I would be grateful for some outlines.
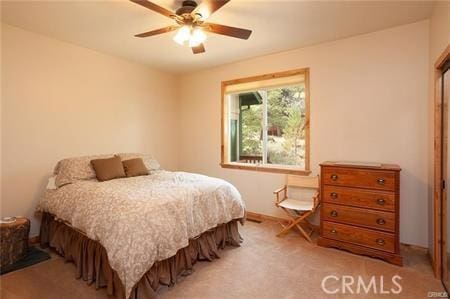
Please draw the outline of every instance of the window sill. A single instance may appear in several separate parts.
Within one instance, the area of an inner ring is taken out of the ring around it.
[[[247,170],[252,171],[257,171],[274,173],[287,174],[298,175],[302,175],[306,176],[312,173],[311,172],[310,170],[306,170],[300,169],[294,167],[272,166],[254,164],[240,163],[222,163],[220,164],[222,168],[235,169]]]

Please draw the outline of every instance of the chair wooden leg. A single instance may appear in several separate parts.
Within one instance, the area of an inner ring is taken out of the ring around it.
[[[312,243],[312,241],[310,237],[312,234],[314,230],[314,226],[306,219],[308,216],[312,214],[312,212],[307,212],[300,215],[299,217],[295,218],[292,215],[287,209],[283,208],[281,208],[285,211],[289,218],[291,218],[290,222],[288,225],[284,225],[280,223],[283,228],[284,229],[275,236],[280,237],[284,235],[290,230],[295,227],[297,228],[300,233],[305,239],[311,243]],[[301,224],[306,224],[311,230],[312,231],[308,234],[301,226]]]
[[[312,224],[311,223],[308,219],[305,218],[304,220],[305,222],[309,227],[310,228],[314,230],[314,225]]]
[[[314,225],[306,218],[305,217],[304,222],[308,227],[310,229],[309,236],[311,236],[314,232],[316,229],[315,225]],[[313,214],[311,213],[309,214],[307,215],[309,216],[311,214]]]
[[[296,226],[301,233],[307,240],[308,241],[311,243],[312,243],[312,241],[309,235],[302,229],[300,225],[297,224]]]
[[[309,222],[306,218],[310,215],[311,215],[311,212],[307,212],[303,214],[302,215],[302,216],[298,218],[299,219],[295,222],[297,223],[296,226],[302,235],[311,243],[312,243],[312,241],[310,237],[310,235],[308,235],[302,227],[301,228],[300,222],[307,224],[309,226],[310,223]]]
[[[276,235],[279,237],[280,237],[285,234],[291,229],[296,226],[296,227],[300,229],[300,233],[308,239],[307,235],[304,230],[300,227],[299,223],[303,221],[303,220],[310,214],[306,213],[301,216],[297,218],[295,218],[290,214],[288,210],[285,210],[285,211],[291,219],[292,219],[290,224],[284,228],[281,232]]]
[[[290,230],[297,225],[298,221],[292,217],[291,218],[290,223],[288,225],[284,226],[283,225],[284,229],[283,230],[279,232],[279,233],[275,236],[280,237],[284,235]]]
[[[285,226],[283,230],[276,235],[278,237],[280,237],[285,234],[296,225],[295,221],[291,221],[293,222],[289,224],[290,225]]]
[[[292,220],[287,220],[286,218],[285,222],[281,221],[278,221],[278,222],[280,225],[281,226],[284,228],[288,226],[290,223],[291,225]]]
[[[312,234],[310,229],[305,227],[306,226],[302,223],[299,223],[300,227],[306,232],[307,232],[310,237],[311,235]],[[297,229],[294,230],[303,238],[304,237],[303,233],[302,233]]]
[[[282,209],[288,216],[288,217],[292,219],[287,221],[289,221],[287,225],[282,224],[284,223],[279,222],[280,224],[283,228],[283,230],[279,232],[279,233],[275,236],[280,237],[288,232],[294,225],[293,223],[295,219],[294,220],[292,216],[289,211],[288,209],[282,208]]]

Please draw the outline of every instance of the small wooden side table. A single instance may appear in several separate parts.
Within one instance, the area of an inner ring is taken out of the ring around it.
[[[28,246],[30,227],[30,220],[26,218],[17,217],[15,221],[10,223],[0,223],[1,245],[1,262],[0,267],[6,266],[12,264],[17,261],[23,258],[27,255],[28,250]]]

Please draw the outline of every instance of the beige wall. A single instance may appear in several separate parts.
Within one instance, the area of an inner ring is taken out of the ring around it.
[[[319,45],[251,59],[183,76],[180,80],[180,142],[179,161],[181,169],[224,178],[236,185],[244,197],[248,210],[271,215],[282,215],[272,204],[272,191],[283,183],[283,175],[224,169],[220,168],[220,81],[298,68],[309,67],[311,87],[311,162],[313,173],[318,173],[318,163],[327,160],[362,160],[398,163],[402,167],[401,180],[401,241],[407,243],[428,246],[427,233],[428,148],[427,144],[428,136],[428,80],[429,56],[428,51],[429,25],[427,20],[409,25]]]
[[[433,9],[432,15],[430,19],[430,55],[431,63],[433,66],[435,62],[440,55],[450,43],[450,1],[437,1]]]
[[[434,161],[433,159],[434,151],[434,76],[435,72],[434,65],[436,61],[441,54],[450,43],[450,2],[446,1],[438,1],[434,6],[430,20],[429,59],[430,59],[429,70],[429,106],[428,110],[429,114],[429,140],[428,144],[429,160],[429,167],[428,171],[429,175],[430,185],[428,196],[429,208],[429,243],[430,253],[433,253],[433,236],[434,232],[433,221],[433,190],[432,186],[434,177]],[[450,240],[450,234],[447,238]],[[450,229],[447,231],[450,233]]]
[[[190,74],[178,78],[107,55],[61,42],[6,25],[2,29],[2,159],[2,215],[32,215],[54,165],[60,158],[77,155],[125,151],[143,151],[155,154],[165,168],[198,172],[227,179],[238,187],[246,202],[248,210],[265,214],[282,216],[272,203],[272,191],[283,182],[284,175],[220,169],[220,81],[297,68],[310,67],[311,76],[311,162],[314,173],[318,173],[318,163],[325,160],[365,160],[397,163],[402,166],[401,242],[427,246],[427,194],[430,182],[428,161],[430,150],[428,144],[430,115],[424,113],[429,107],[428,71],[429,67],[429,22],[425,21],[417,23],[319,45],[256,58]],[[34,217],[32,236],[37,233],[37,223]]]
[[[2,106],[3,108],[2,101],[3,97],[1,96],[2,94],[2,73],[0,69],[0,213],[1,215],[2,205],[2,177],[2,139],[3,141],[2,132]],[[2,48],[0,45],[0,67],[2,64]],[[2,33],[1,26],[2,28],[2,23],[0,21],[0,41],[1,39]],[[0,6],[0,14],[1,12],[1,4]]]
[[[38,231],[37,220],[32,215],[46,184],[46,180],[58,160],[65,157],[101,153],[132,152],[145,152],[154,154],[165,168],[172,169],[177,168],[177,146],[175,135],[177,131],[176,115],[176,78],[160,72],[110,56],[62,42],[3,24],[2,31],[2,126],[2,158],[3,184],[2,196],[1,215],[25,215],[33,218],[32,235],[36,235]]]

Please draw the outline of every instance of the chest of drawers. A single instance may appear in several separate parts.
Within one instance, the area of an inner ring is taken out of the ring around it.
[[[355,253],[380,258],[397,265],[402,265],[402,258],[400,254],[399,241],[400,167],[392,164],[368,165],[340,164],[336,162],[323,162],[321,166],[321,206],[320,235],[317,245],[342,249]]]

